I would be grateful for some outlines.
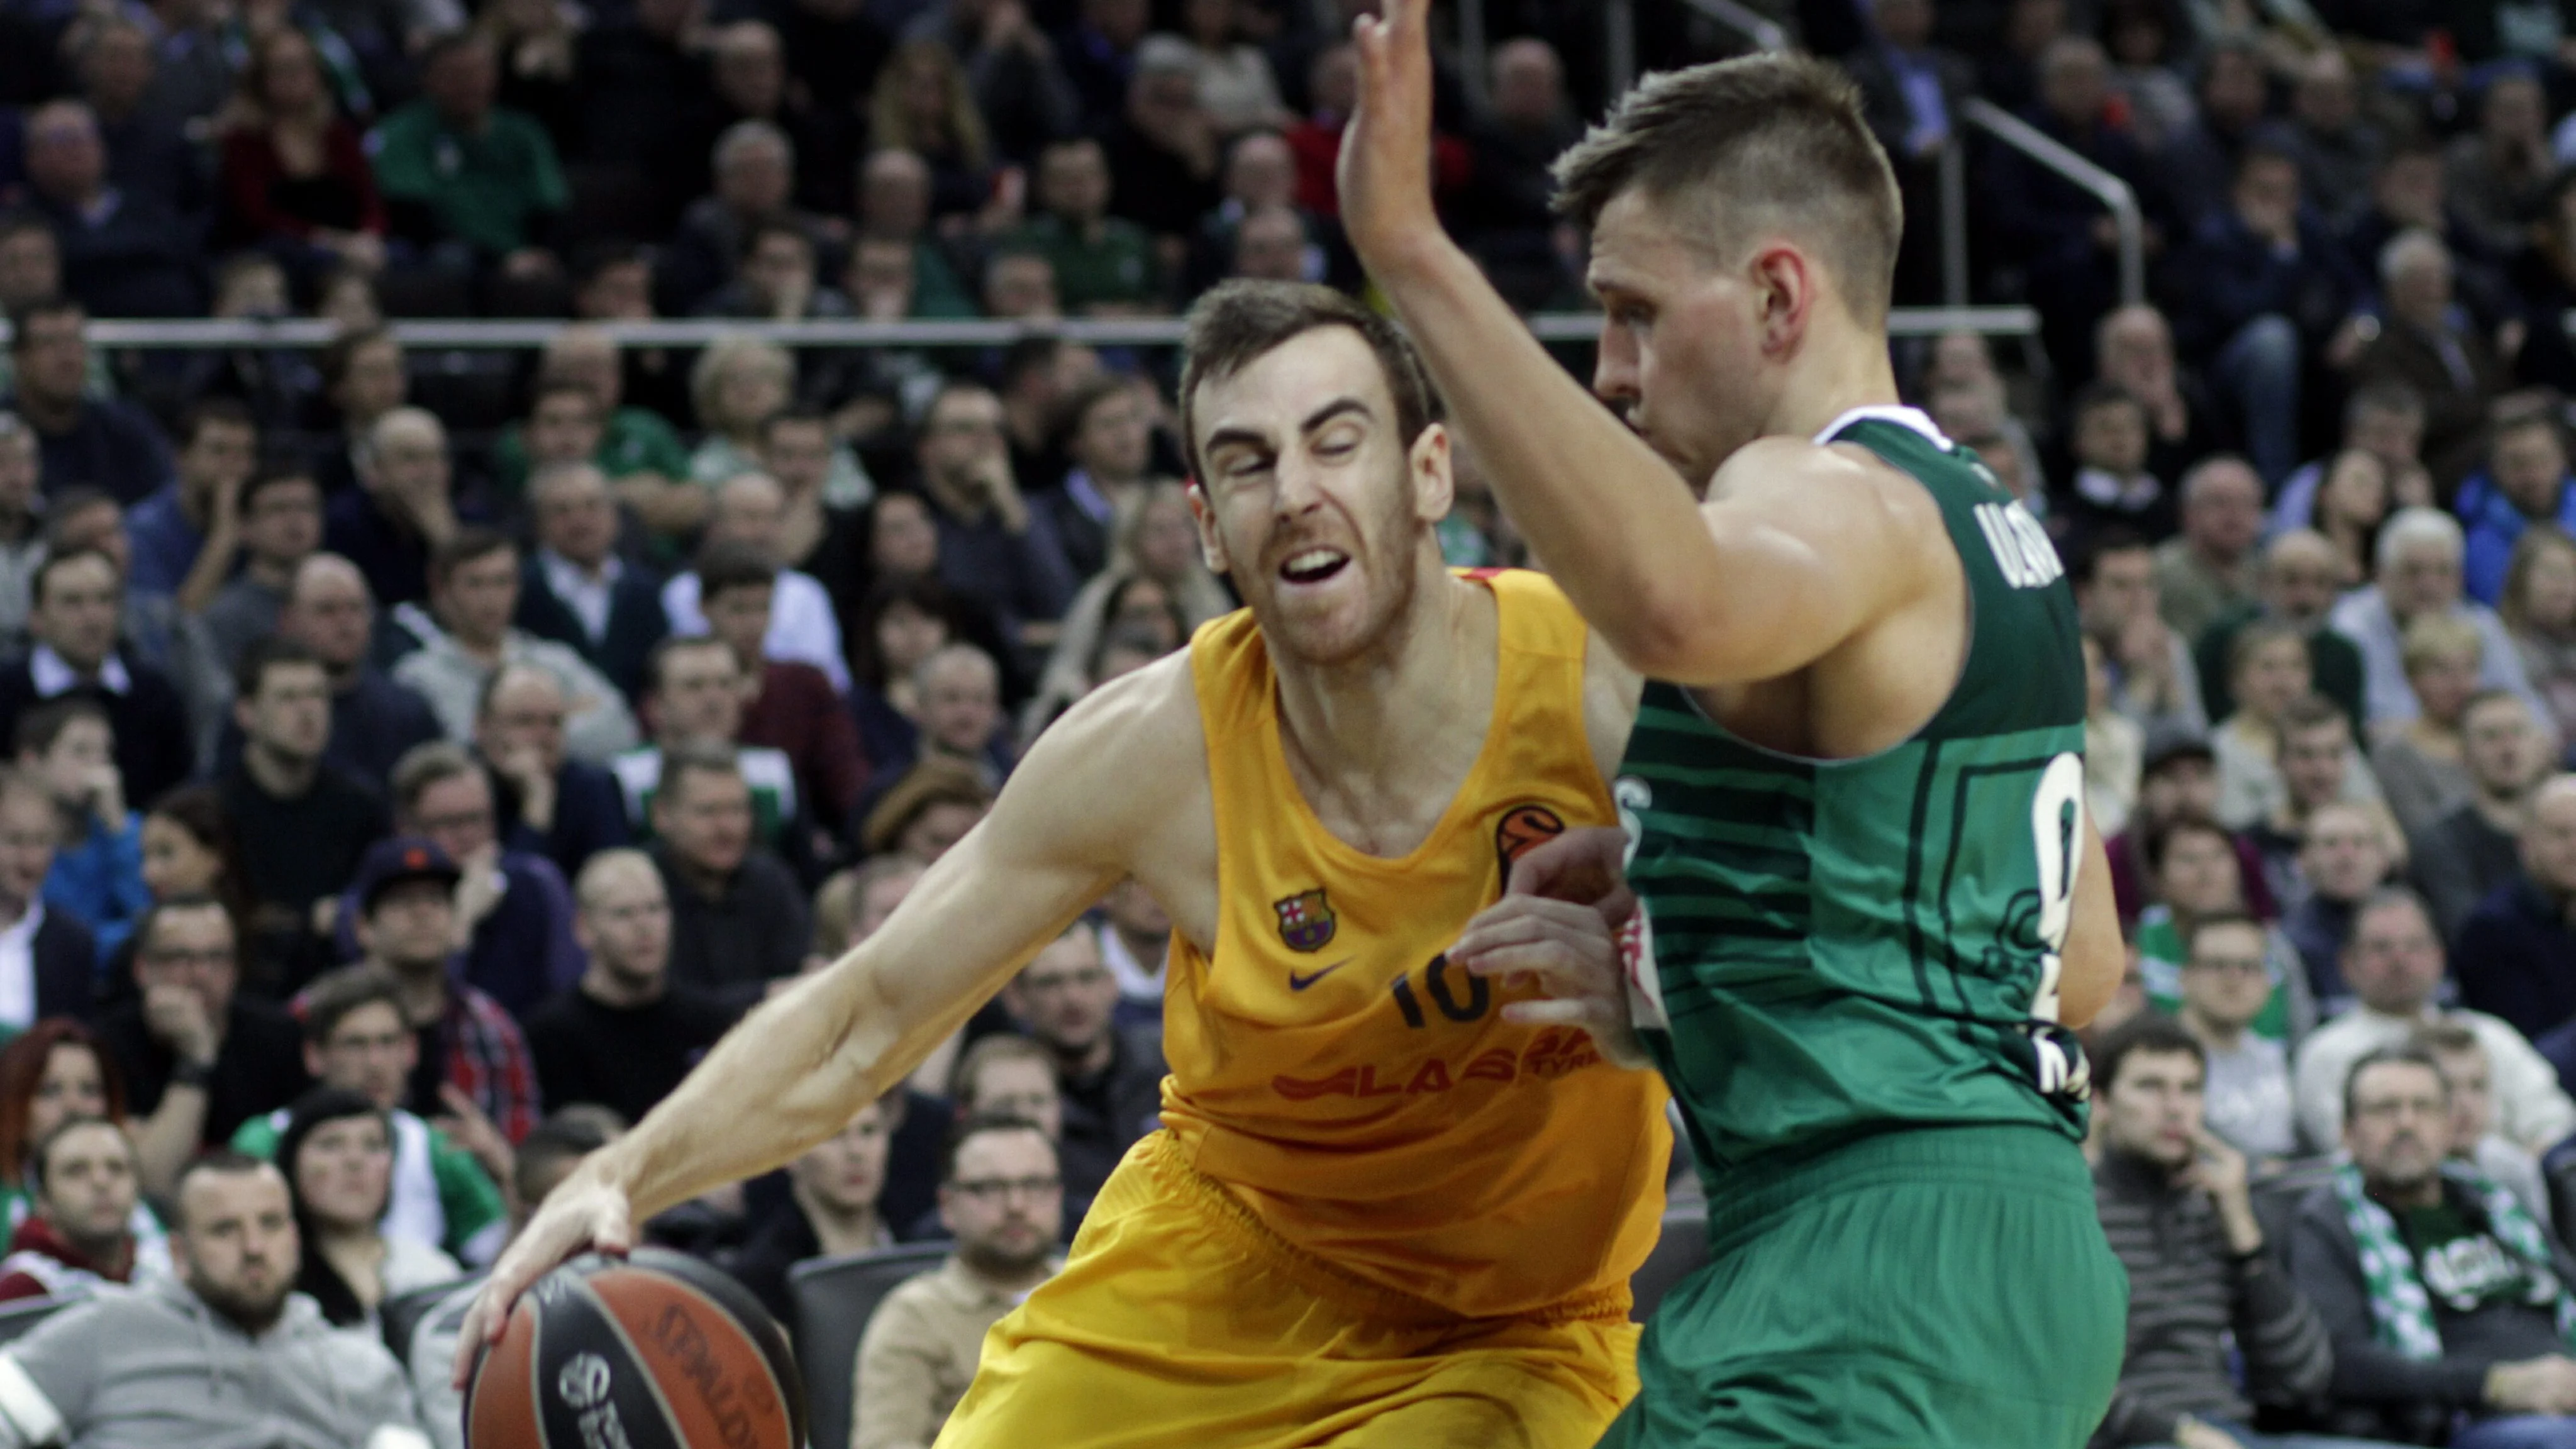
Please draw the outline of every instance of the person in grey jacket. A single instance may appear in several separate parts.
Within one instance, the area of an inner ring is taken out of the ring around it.
[[[0,1354],[0,1449],[47,1445],[94,1449],[428,1449],[402,1367],[374,1336],[330,1328],[312,1299],[292,1291],[300,1252],[285,1180],[273,1165],[237,1153],[217,1152],[192,1162],[177,1185],[178,1217],[170,1241],[180,1278],[101,1295],[60,1312]]]

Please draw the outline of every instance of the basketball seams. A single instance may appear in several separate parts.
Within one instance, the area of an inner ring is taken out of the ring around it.
[[[662,1424],[673,1438],[686,1442],[682,1430],[682,1421],[647,1359],[611,1304],[592,1285],[589,1274],[571,1279],[571,1287],[589,1302],[600,1320],[623,1348],[626,1358],[658,1407]]]
[[[786,1373],[795,1366],[793,1343],[784,1339],[762,1305],[733,1278],[692,1258],[648,1249],[641,1263],[631,1257],[628,1264],[653,1269],[697,1293],[719,1311],[717,1317],[738,1332],[754,1353],[786,1418],[790,1432],[800,1443],[812,1433],[802,1380],[791,1383]],[[785,1351],[783,1356],[773,1350],[773,1339],[779,1340],[775,1348]]]

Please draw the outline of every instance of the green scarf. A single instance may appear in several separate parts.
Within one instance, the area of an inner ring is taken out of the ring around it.
[[[2429,1296],[2391,1214],[2366,1194],[2359,1169],[2348,1160],[2337,1168],[2333,1184],[2356,1242],[2378,1342],[2407,1358],[2424,1361],[2440,1359],[2442,1347]],[[2464,1163],[2447,1162],[2441,1174],[2472,1192],[2499,1243],[2532,1269],[2536,1302],[2550,1302],[2562,1340],[2576,1348],[2576,1299],[2559,1279],[2542,1232],[2511,1194]]]

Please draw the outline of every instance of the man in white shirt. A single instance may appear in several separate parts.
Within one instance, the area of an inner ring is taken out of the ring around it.
[[[802,571],[782,567],[776,577],[769,629],[763,644],[768,660],[808,662],[823,671],[836,692],[846,695],[851,683],[841,632],[829,593],[820,582]],[[717,488],[702,542],[732,541],[751,545],[772,559],[782,557],[780,545],[787,504],[786,492],[774,478],[757,472],[736,474]],[[663,588],[662,603],[674,634],[695,636],[709,632],[700,603],[700,580],[694,570],[673,577]]]
[[[567,749],[575,757],[597,763],[634,744],[637,729],[620,691],[573,649],[512,626],[521,585],[516,546],[503,536],[477,527],[463,528],[438,548],[430,563],[430,614],[406,604],[396,611],[399,621],[424,641],[421,649],[403,657],[393,669],[395,679],[417,691],[431,706],[449,740],[471,742],[483,685],[503,663],[527,661],[549,670],[562,685],[571,707],[566,728]]]
[[[2328,1150],[2342,1141],[2343,1086],[2353,1063],[2374,1048],[2405,1044],[2421,1026],[2448,1021],[2472,1030],[2485,1052],[2493,1091],[2494,1129],[2504,1138],[2537,1156],[2576,1130],[2576,1105],[2558,1085],[2555,1071],[2512,1026],[2480,1012],[2437,1008],[2433,998],[2444,977],[2445,957],[2428,908],[2412,890],[2391,887],[2374,893],[2360,906],[2340,961],[2346,978],[2360,999],[2355,1009],[2315,1030],[2300,1048],[2294,1079],[2299,1125],[2312,1149]]]

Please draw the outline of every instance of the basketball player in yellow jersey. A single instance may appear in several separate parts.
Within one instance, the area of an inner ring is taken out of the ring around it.
[[[1588,1447],[1634,1389],[1626,1281],[1656,1233],[1667,1146],[1660,1084],[1601,1062],[1580,1030],[1518,1025],[1502,1009],[1536,996],[1450,967],[1440,954],[1499,893],[1511,855],[1553,833],[1615,819],[1603,782],[1638,689],[1550,586],[1532,575],[1457,576],[1443,568],[1432,528],[1451,505],[1448,441],[1417,360],[1387,323],[1335,292],[1280,284],[1229,284],[1193,310],[1181,399],[1208,562],[1232,576],[1250,608],[1202,628],[1190,649],[1097,691],[1038,739],[985,822],[933,867],[879,933],[750,1016],[661,1107],[557,1190],[500,1263],[466,1326],[458,1371],[539,1273],[584,1246],[623,1249],[643,1216],[792,1159],[891,1087],[1111,885],[1134,876],[1172,915],[1163,1128],[1137,1144],[1094,1203],[1064,1271],[994,1329],[980,1375],[941,1438],[943,1446],[1444,1449]],[[1583,946],[1607,963],[1607,932]]]

